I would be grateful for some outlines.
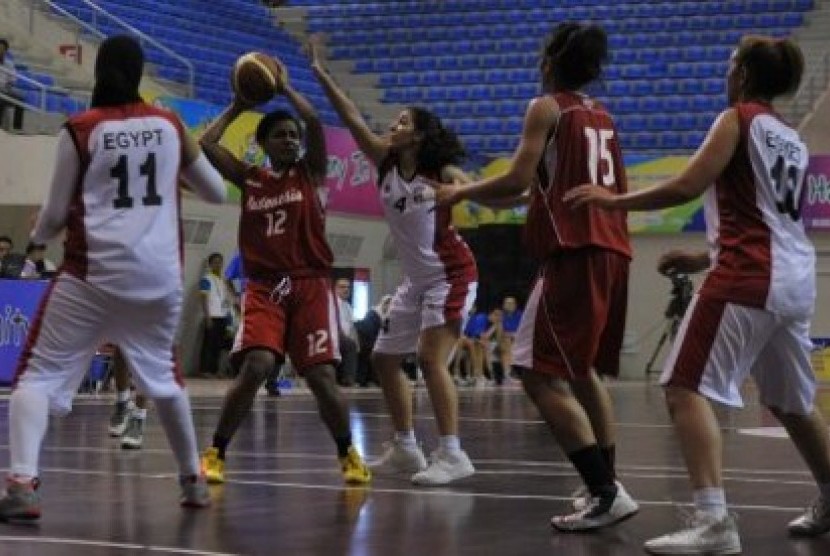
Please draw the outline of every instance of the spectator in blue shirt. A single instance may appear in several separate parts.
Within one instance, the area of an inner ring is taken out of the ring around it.
[[[453,365],[453,372],[458,382],[460,378],[459,368],[466,353],[469,363],[469,370],[468,383],[474,385],[484,385],[485,367],[489,367],[486,360],[487,356],[486,347],[482,340],[482,335],[487,331],[489,324],[487,314],[477,311],[477,306],[473,305],[463,332],[456,349]]]

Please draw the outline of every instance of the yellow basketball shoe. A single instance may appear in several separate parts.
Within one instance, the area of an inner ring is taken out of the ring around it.
[[[356,485],[361,485],[368,484],[371,480],[371,472],[354,446],[350,446],[346,457],[339,458],[341,465],[342,472],[344,480],[347,484]]]
[[[201,466],[208,484],[223,484],[225,481],[225,461],[219,458],[218,448],[211,447],[205,451],[201,458]]]

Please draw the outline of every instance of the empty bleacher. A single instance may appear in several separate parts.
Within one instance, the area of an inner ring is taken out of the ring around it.
[[[609,34],[611,60],[601,81],[590,92],[602,99],[616,117],[625,148],[636,151],[687,151],[697,146],[717,113],[726,105],[724,80],[730,52],[745,33],[761,33],[779,37],[787,36],[804,22],[804,14],[813,8],[813,0],[709,0],[690,2],[629,0],[618,3],[594,0],[456,0],[452,2],[405,1],[330,3],[295,0],[293,6],[307,6],[309,32],[326,32],[332,59],[353,60],[356,73],[377,74],[385,103],[425,105],[433,109],[460,132],[470,151],[492,154],[509,152],[515,147],[527,99],[539,92],[538,65],[541,43],[557,22],[568,20],[593,21],[603,26]]]
[[[238,56],[248,51],[257,50],[277,56],[287,65],[293,85],[310,99],[320,112],[325,123],[337,123],[337,117],[314,78],[298,43],[287,34],[275,26],[270,11],[258,2],[251,0],[224,0],[220,2],[205,2],[198,0],[102,0],[96,2],[99,6],[192,62],[195,67],[195,97],[211,103],[226,104],[231,98],[229,83],[230,69]],[[184,84],[188,81],[187,68],[164,52],[146,43],[147,57],[157,77]],[[80,0],[58,0],[56,3],[77,17],[95,26],[107,35],[124,33],[124,27],[109,19],[102,17]],[[284,100],[278,99],[268,107],[285,106]]]

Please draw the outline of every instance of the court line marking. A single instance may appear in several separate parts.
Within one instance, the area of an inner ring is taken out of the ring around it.
[[[494,492],[481,492],[461,490],[449,490],[445,488],[396,488],[371,486],[363,487],[349,487],[345,485],[329,485],[294,482],[283,482],[233,479],[225,481],[224,485],[233,484],[279,488],[291,488],[317,490],[340,491],[352,489],[364,489],[368,492],[375,492],[385,494],[423,495],[432,496],[471,497],[487,499],[522,500],[573,501],[572,495],[509,494]],[[152,474],[129,472],[113,472],[100,470],[59,468],[44,468],[41,472],[71,475],[131,477],[168,480],[176,476],[176,473]],[[729,503],[729,507],[736,510],[796,513],[804,511],[804,506],[792,507],[784,506]],[[647,500],[637,499],[637,503],[641,506],[668,507],[692,507],[691,503],[668,500]]]
[[[0,534],[0,541],[19,542],[47,544],[61,544],[113,548],[134,551],[144,551],[164,553],[200,556],[238,556],[234,553],[230,553],[207,551],[192,549],[159,546],[120,542],[99,541],[59,537],[42,537],[12,536]]]
[[[106,454],[122,454],[126,456],[137,456],[143,453],[172,455],[169,449],[145,447],[138,451],[126,451],[118,447],[108,448],[90,447],[44,446],[41,451],[54,452],[82,452]],[[334,461],[335,456],[331,454],[308,453],[302,452],[275,452],[271,453],[236,451],[231,451],[230,455],[234,459],[313,459]],[[572,469],[570,462],[499,459],[472,458],[476,465],[496,465],[526,467],[548,467]],[[788,475],[810,477],[809,471],[802,469],[752,469],[728,467],[723,469],[724,475],[752,475],[763,476],[767,475],[775,477]],[[685,473],[687,468],[680,466],[646,465],[618,465],[616,470],[624,472],[644,472]],[[363,454],[369,461],[380,454]],[[0,451],[7,451],[9,446],[0,443]]]
[[[247,476],[321,474],[332,475],[338,473],[331,468],[295,468],[297,469],[247,470],[238,470],[226,471],[225,475],[230,477]],[[569,478],[579,478],[575,472],[567,471],[502,470],[484,469],[476,468],[475,475],[504,476],[548,477]],[[801,481],[797,480],[789,480],[737,477],[725,475],[723,479],[730,482],[754,483],[763,484],[773,483],[777,485],[806,486],[815,486],[816,482],[808,480]],[[646,474],[631,473],[624,473],[619,476],[627,480],[632,479],[643,480],[666,479],[688,480],[688,476],[684,473]]]

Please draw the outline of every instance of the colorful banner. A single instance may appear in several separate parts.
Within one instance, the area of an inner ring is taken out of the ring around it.
[[[684,205],[650,212],[630,212],[628,216],[629,229],[633,233],[674,233],[688,231],[704,231],[705,227],[702,216],[702,199],[698,198]],[[626,172],[628,179],[628,186],[630,191],[644,189],[680,173],[687,164],[689,157],[685,156],[668,156],[626,165]]]
[[[802,216],[808,229],[819,230],[830,230],[830,155],[811,156],[805,180],[805,190],[802,208]]]
[[[629,228],[634,233],[674,233],[684,231],[702,231],[704,227],[702,217],[701,201],[697,200],[682,206],[653,212],[629,213]],[[626,169],[630,191],[645,188],[679,172],[686,164],[688,157],[680,156],[652,159],[640,157],[626,160]],[[502,210],[493,210],[472,202],[463,202],[453,209],[453,221],[457,228],[470,228],[490,224],[523,224],[528,210],[524,207]],[[480,171],[481,177],[488,177],[506,172],[511,160],[504,158],[492,162]]]
[[[347,214],[374,217],[382,217],[382,208],[376,186],[377,172],[373,165],[358,148],[348,131],[341,128],[324,126],[328,155],[327,184],[329,188],[328,211]],[[256,143],[255,130],[263,114],[256,112],[245,112],[227,129],[221,143],[242,161],[257,165],[267,164],[266,156]],[[197,136],[201,135],[207,126],[221,113],[222,109],[213,104],[181,98],[160,96],[153,99],[154,104],[177,112],[190,132]],[[238,189],[229,184],[229,201],[236,202],[240,197]]]
[[[527,214],[527,207],[523,206],[509,209],[492,209],[471,201],[465,201],[454,206],[452,210],[452,221],[456,228],[475,228],[479,226],[491,224],[524,224]],[[479,171],[478,177],[487,178],[505,173],[509,169],[510,159],[502,158],[493,161]]]
[[[19,356],[25,345],[28,332],[40,301],[49,283],[48,281],[30,280],[0,280],[0,385],[9,385],[13,380]]]
[[[698,232],[705,230],[701,198],[681,206],[657,211],[629,213],[629,227],[632,233],[659,233]],[[802,215],[808,230],[830,230],[830,155],[811,156],[805,180],[805,188]],[[680,173],[689,160],[687,156],[670,156],[654,159],[639,157],[626,160],[626,170],[630,190],[643,189]],[[523,209],[501,210],[495,211],[470,202],[463,202],[453,209],[453,221],[458,228],[470,228],[488,224],[507,223],[523,224],[527,212]],[[496,175],[507,171],[510,163],[509,159],[497,159],[482,170],[482,176]]]

